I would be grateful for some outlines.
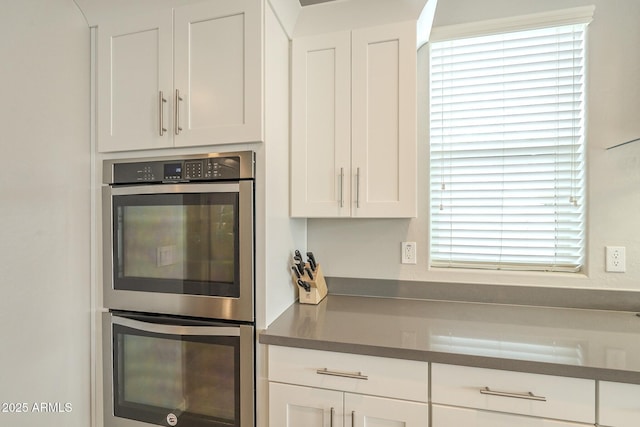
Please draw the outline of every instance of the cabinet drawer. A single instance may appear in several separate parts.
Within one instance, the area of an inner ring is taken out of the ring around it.
[[[432,410],[432,427],[439,427],[457,426],[472,427],[578,427],[582,427],[593,426],[593,424],[585,424],[539,418],[529,417],[518,415],[504,414],[473,409],[433,405]]]
[[[595,381],[590,380],[468,367],[436,364],[432,365],[432,403],[481,409],[485,410],[564,420],[568,420],[594,424],[595,420]]]
[[[269,380],[274,381],[379,396],[424,402],[428,401],[428,364],[424,362],[396,359],[286,347],[269,346]]]
[[[600,424],[604,426],[627,427],[637,427],[640,423],[640,385],[605,382],[600,382],[599,393],[599,402]]]

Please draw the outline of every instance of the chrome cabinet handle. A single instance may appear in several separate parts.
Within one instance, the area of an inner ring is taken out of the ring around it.
[[[178,89],[176,89],[175,94],[175,134],[178,136],[183,129],[180,125],[180,101],[183,101],[183,98],[181,97]]]
[[[352,419],[351,426],[354,427],[355,427],[355,411],[352,411],[351,414],[351,421]]]
[[[162,137],[167,130],[164,126],[164,104],[168,101],[164,98],[163,93],[163,91],[159,91],[159,135]]]
[[[334,423],[333,424],[334,415],[334,411],[335,413],[334,407],[331,407],[330,410],[330,427],[333,427]]]
[[[364,380],[368,380],[368,376],[364,375],[360,372],[354,373],[356,372],[347,372],[335,371],[331,371],[326,368],[316,370],[316,374],[323,375],[334,376],[347,378]]]
[[[342,166],[340,169],[340,206],[341,208],[344,207],[344,169]]]
[[[479,390],[481,394],[503,397],[522,399],[546,402],[546,397],[534,395],[532,392],[519,393],[515,393],[496,391],[492,390],[488,387],[485,387]]]
[[[358,166],[356,174],[356,207],[359,208],[360,208],[360,202],[359,204],[360,198],[360,169]]]

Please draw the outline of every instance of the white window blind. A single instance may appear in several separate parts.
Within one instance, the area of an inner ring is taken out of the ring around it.
[[[447,267],[556,271],[580,271],[583,265],[585,236],[585,127],[585,23],[432,43],[430,47],[430,130],[431,266]]]

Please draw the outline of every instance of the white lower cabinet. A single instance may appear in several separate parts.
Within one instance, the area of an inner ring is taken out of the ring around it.
[[[345,426],[360,427],[424,427],[428,425],[428,405],[424,403],[412,402],[394,399],[376,397],[345,393],[345,414],[344,418],[345,422]],[[351,425],[347,422],[351,419]]]
[[[414,402],[348,393],[338,391],[271,382],[269,387],[270,399],[270,427],[279,427],[428,427],[428,405],[424,403]]]
[[[595,380],[582,379],[471,367],[436,364],[432,364],[431,378],[433,411],[433,427],[463,426],[467,427],[504,426],[554,426],[595,425]]]
[[[336,411],[342,413],[343,399],[343,393],[338,391],[299,386],[270,382],[269,387],[269,427],[343,427],[343,420],[337,416]]]
[[[592,380],[454,365],[432,363],[429,371],[429,363],[425,362],[277,346],[269,346],[269,427],[536,427],[582,427],[598,425],[610,427],[640,426],[640,404],[632,397],[640,395],[640,385],[600,383],[600,424],[596,424],[596,381]],[[427,393],[431,384],[431,402]]]
[[[428,364],[423,362],[341,353],[275,346],[269,346],[269,427],[429,427],[428,391]]]
[[[578,423],[523,416],[478,410],[477,409],[443,406],[434,404],[432,407],[432,422],[434,427],[456,427],[460,426],[469,427],[582,427],[588,425]]]
[[[610,427],[635,427],[640,426],[640,385],[609,382],[601,381],[599,387],[599,412],[600,416],[599,425]]]

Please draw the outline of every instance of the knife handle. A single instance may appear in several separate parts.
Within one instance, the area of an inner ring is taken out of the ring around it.
[[[314,255],[313,252],[307,252],[306,254],[308,258],[308,260],[312,270],[313,271],[315,272],[317,268],[317,263]]]
[[[295,265],[295,266],[298,271],[301,277],[302,276],[305,274],[305,267],[303,262],[301,260],[299,263]]]
[[[292,266],[291,268],[297,278],[297,279],[301,279],[301,276],[299,272],[297,267],[296,266]]]
[[[305,270],[307,274],[312,281],[314,280],[314,276],[310,268],[305,268]]]
[[[297,284],[301,287],[307,292],[310,292],[311,288],[311,285],[307,282],[303,281],[302,279],[298,279]]]

